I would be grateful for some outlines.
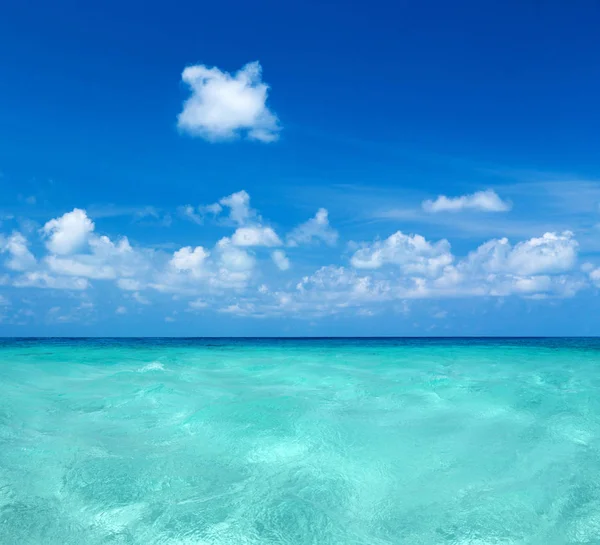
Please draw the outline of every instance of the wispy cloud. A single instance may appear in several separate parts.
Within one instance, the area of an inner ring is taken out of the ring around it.
[[[472,194],[455,197],[448,197],[444,195],[440,195],[434,200],[427,200],[423,201],[422,206],[424,210],[431,213],[446,212],[458,212],[466,210],[474,210],[484,212],[505,212],[511,209],[512,206],[510,202],[502,200],[494,190],[489,189],[484,191],[479,191]]]

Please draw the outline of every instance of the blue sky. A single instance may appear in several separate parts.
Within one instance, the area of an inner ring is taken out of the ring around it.
[[[600,124],[600,6],[595,2],[421,2],[317,3],[243,2],[157,4],[107,1],[93,7],[61,1],[11,3],[0,18],[0,46],[4,52],[0,82],[0,335],[598,335],[600,268],[600,163],[598,131]]]

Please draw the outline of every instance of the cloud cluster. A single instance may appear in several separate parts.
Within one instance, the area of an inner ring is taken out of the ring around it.
[[[453,259],[448,241],[442,240],[436,243],[430,243],[420,235],[407,235],[399,231],[382,241],[376,241],[370,244],[364,244],[362,248],[356,251],[351,259],[352,266],[358,269],[378,269],[387,264],[397,265],[404,274],[416,274],[428,276],[435,275],[439,270],[452,263]]]
[[[319,209],[316,215],[281,236],[250,204],[250,197],[245,190],[224,197],[212,205],[197,207],[193,211],[210,215],[219,226],[232,230],[210,246],[186,245],[171,251],[131,245],[126,235],[114,238],[99,233],[84,209],[75,209],[45,223],[38,233],[46,252],[36,256],[30,248],[36,246],[19,231],[0,236],[0,252],[4,257],[3,282],[14,287],[83,291],[102,284],[116,287],[125,303],[150,306],[159,294],[189,299],[189,311],[212,310],[242,316],[296,315],[306,317],[349,312],[369,316],[383,304],[397,305],[412,299],[462,297],[495,297],[518,296],[531,298],[570,297],[587,286],[600,285],[600,269],[589,264],[578,268],[578,244],[572,231],[550,232],[512,244],[507,238],[489,240],[466,254],[455,255],[448,240],[429,240],[421,235],[397,231],[386,238],[352,244],[351,255],[342,254],[327,265],[296,261],[304,247],[319,242],[331,245],[338,241],[339,234],[329,223],[327,210]],[[293,279],[295,271],[306,271],[309,266],[313,272]],[[118,314],[128,307],[118,304]],[[286,252],[293,254],[295,267]]]
[[[183,131],[210,141],[230,140],[242,136],[263,142],[272,142],[278,139],[280,127],[277,117],[266,105],[269,87],[262,80],[262,68],[258,61],[247,64],[233,75],[215,67],[211,68],[204,65],[196,65],[185,68],[182,74],[182,80],[190,87],[191,95],[184,103],[183,110],[178,117],[178,127]]]

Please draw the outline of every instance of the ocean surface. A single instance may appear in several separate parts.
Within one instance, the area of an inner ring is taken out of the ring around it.
[[[304,340],[150,339],[0,340],[0,544],[5,545],[330,545],[419,545],[600,544],[600,339],[308,339]]]

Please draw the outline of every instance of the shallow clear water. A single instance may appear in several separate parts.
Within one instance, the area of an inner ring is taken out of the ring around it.
[[[600,340],[246,340],[0,340],[0,543],[4,545],[91,545],[384,544],[539,544],[600,543]]]

